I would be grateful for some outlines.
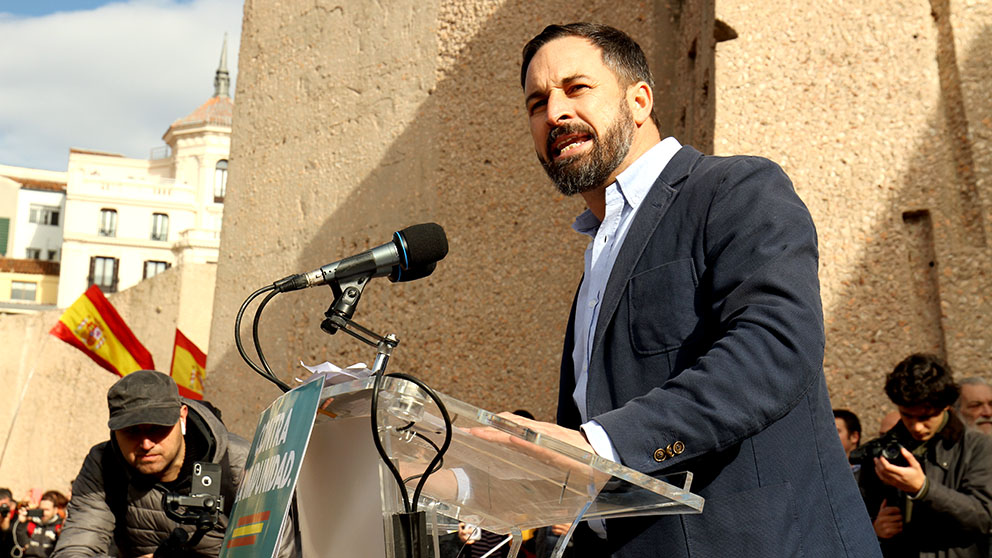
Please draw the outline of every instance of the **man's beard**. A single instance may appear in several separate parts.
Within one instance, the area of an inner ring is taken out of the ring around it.
[[[592,150],[588,153],[546,161],[539,154],[538,158],[549,177],[560,192],[567,196],[584,193],[604,185],[610,176],[626,157],[633,141],[635,127],[630,109],[622,98],[617,117],[607,130],[602,140],[589,125],[578,123],[568,123],[556,128],[549,133],[547,141],[546,152],[551,157],[553,141],[562,135],[574,133],[588,134],[593,144]]]

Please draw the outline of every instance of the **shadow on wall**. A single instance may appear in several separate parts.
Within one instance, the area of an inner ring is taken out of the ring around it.
[[[990,213],[988,185],[992,179],[992,98],[987,93],[992,87],[992,62],[985,54],[992,50],[992,28],[986,26],[966,48],[961,66],[956,59],[946,0],[932,0],[937,32],[941,95],[938,113],[931,116],[928,128],[938,133],[921,133],[917,150],[895,191],[888,213],[864,239],[864,257],[836,299],[843,303],[828,310],[826,368],[834,406],[854,409],[860,416],[867,432],[875,432],[874,426],[892,407],[883,392],[884,376],[903,358],[914,352],[931,352],[946,357],[959,378],[971,375],[987,376],[989,348],[992,344],[992,310],[987,293],[992,291],[992,263],[987,241]],[[892,313],[874,314],[865,309],[890,308]],[[882,188],[887,184],[872,184],[865,187]]]
[[[585,238],[569,230],[573,218],[584,209],[581,200],[569,200],[556,193],[536,161],[519,85],[520,50],[547,22],[602,21],[628,31],[653,53],[655,6],[598,2],[593,6],[550,7],[519,1],[507,2],[480,21],[479,29],[441,70],[408,124],[390,144],[376,167],[346,199],[335,202],[323,182],[336,160],[307,142],[340,125],[328,111],[314,110],[309,122],[291,123],[285,129],[243,126],[235,131],[235,170],[248,188],[266,189],[266,184],[248,184],[267,159],[281,165],[280,153],[256,154],[255,147],[279,142],[262,134],[286,135],[291,148],[306,151],[311,160],[284,170],[312,187],[302,189],[299,201],[321,224],[299,249],[293,271],[307,270],[388,241],[392,231],[422,221],[436,221],[445,227],[451,251],[430,278],[400,285],[377,278],[366,289],[354,319],[380,333],[395,332],[401,340],[388,369],[414,374],[445,393],[495,411],[525,407],[545,421],[554,418],[562,341],[571,301],[580,276]],[[372,363],[375,350],[340,333],[330,338],[318,328],[331,299],[330,289],[320,288],[278,297],[267,307],[261,329],[266,356],[276,371],[301,370],[297,362]],[[225,409],[225,418],[238,432],[252,432],[258,413],[279,393],[259,379],[243,380],[249,372],[232,345],[212,355],[211,395]],[[266,104],[251,98],[250,84],[266,77],[248,67],[241,67],[238,114],[262,123]],[[307,91],[342,90],[353,86],[337,72],[338,62],[324,60],[322,70],[306,74]],[[307,51],[347,50],[330,42],[311,45],[295,42],[288,59],[306,59]],[[428,25],[457,34],[458,9],[450,6]],[[244,45],[253,48],[255,28],[251,12],[246,17]],[[230,302],[215,305],[215,317],[234,320]],[[316,107],[335,102],[318,96],[299,101]],[[364,91],[363,104],[377,107],[374,92]],[[407,78],[385,67],[383,81]],[[268,246],[292,246],[292,240],[282,236]],[[256,287],[279,278],[279,272],[259,278]],[[279,35],[298,36],[302,30],[283,27]],[[348,20],[328,18],[329,25],[347,25]],[[215,321],[214,334],[226,327]]]

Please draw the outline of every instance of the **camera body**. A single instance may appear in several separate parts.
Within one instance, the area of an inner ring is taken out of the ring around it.
[[[27,510],[27,517],[36,520],[40,520],[43,516],[43,510],[38,508],[34,508],[36,509],[31,509]]]
[[[223,497],[220,493],[221,489],[221,465],[208,462],[196,462],[193,467],[192,483],[189,496],[173,493],[168,493],[163,496],[163,508],[167,515],[175,521],[185,524],[198,525],[209,522],[211,527],[216,523],[223,509]]]
[[[2,518],[10,514],[11,510],[11,508],[9,504],[5,503],[4,504],[0,504],[0,518]]]
[[[900,467],[909,467],[908,461],[902,456],[901,451],[903,445],[894,433],[891,431],[881,437],[870,441],[852,451],[848,460],[853,464],[862,464],[862,466],[870,465],[874,458],[883,457],[892,465]]]
[[[190,494],[167,493],[163,495],[162,506],[167,516],[178,523],[197,526],[191,537],[182,527],[176,527],[165,541],[161,543],[153,555],[156,558],[184,558],[189,555],[189,550],[199,543],[205,534],[217,525],[223,512],[224,497],[221,493],[221,483],[222,467],[218,464],[207,462],[194,462]]]

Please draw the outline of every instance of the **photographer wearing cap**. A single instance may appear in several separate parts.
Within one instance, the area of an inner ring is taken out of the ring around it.
[[[934,556],[952,558],[988,556],[987,535],[992,527],[992,439],[979,432],[967,429],[950,408],[959,395],[950,368],[934,355],[914,354],[899,363],[886,379],[885,392],[898,409],[901,419],[884,438],[867,443],[851,455],[851,460],[864,459],[859,482],[885,557]]]
[[[220,464],[223,511],[216,525],[191,548],[183,549],[183,555],[218,557],[238,486],[242,479],[250,443],[228,431],[210,405],[180,397],[175,383],[167,374],[143,369],[126,375],[112,386],[108,393],[110,439],[95,446],[90,450],[72,487],[73,493],[66,522],[53,557],[109,556],[111,542],[115,543],[123,557],[166,556],[171,533],[179,526],[167,516],[163,508],[163,496],[167,493],[189,494],[194,463],[200,461]],[[293,552],[293,535],[284,528],[280,556],[291,556]],[[189,534],[194,528],[184,527]]]

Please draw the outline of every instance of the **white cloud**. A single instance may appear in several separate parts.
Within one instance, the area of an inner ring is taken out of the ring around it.
[[[104,5],[94,10],[57,13],[41,17],[23,18],[0,16],[0,164],[65,171],[70,146],[116,152],[130,157],[147,158],[151,149],[163,144],[161,137],[173,121],[187,115],[213,95],[213,80],[219,61],[224,32],[228,34],[228,65],[234,93],[243,4],[242,0],[135,0]]]

